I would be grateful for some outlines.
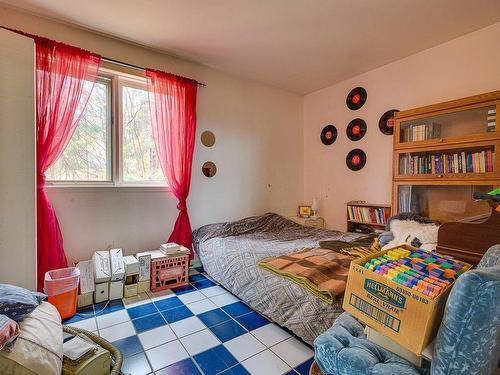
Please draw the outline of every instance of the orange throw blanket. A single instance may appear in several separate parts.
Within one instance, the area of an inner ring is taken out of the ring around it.
[[[342,294],[345,290],[349,269],[350,263],[353,257],[338,253],[332,250],[320,248],[314,248],[304,250],[286,255],[266,258],[259,262],[258,266],[268,270],[279,276],[287,278],[299,285],[326,302],[332,304],[335,302],[336,297]]]

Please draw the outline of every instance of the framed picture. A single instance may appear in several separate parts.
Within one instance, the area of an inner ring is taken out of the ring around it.
[[[311,206],[298,206],[298,216],[302,218],[309,218],[312,214],[312,210]]]

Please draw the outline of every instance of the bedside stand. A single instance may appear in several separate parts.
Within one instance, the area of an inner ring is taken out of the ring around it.
[[[303,218],[295,216],[291,216],[293,217],[289,217],[289,219],[299,224],[310,227],[314,227],[320,229],[324,229],[325,227],[325,222],[323,218],[318,216],[317,217]]]

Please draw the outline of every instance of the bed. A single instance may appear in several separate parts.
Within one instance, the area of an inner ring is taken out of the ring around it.
[[[193,232],[193,244],[206,272],[211,277],[255,310],[269,319],[290,330],[310,345],[316,337],[332,326],[334,320],[343,312],[341,297],[333,304],[326,303],[292,282],[277,276],[257,266],[260,260],[267,257],[281,255],[306,248],[317,247],[320,240],[333,240],[350,241],[360,236],[354,233],[348,233],[302,226],[273,212],[260,216],[252,217],[233,222],[206,225]]]

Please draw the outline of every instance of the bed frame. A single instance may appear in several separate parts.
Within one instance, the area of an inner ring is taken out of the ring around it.
[[[438,232],[438,237],[437,252],[453,256],[459,259],[475,265],[477,264],[487,250],[492,246],[496,244],[500,244],[500,212],[498,210],[492,210],[491,215],[481,222],[449,222],[442,225]]]

